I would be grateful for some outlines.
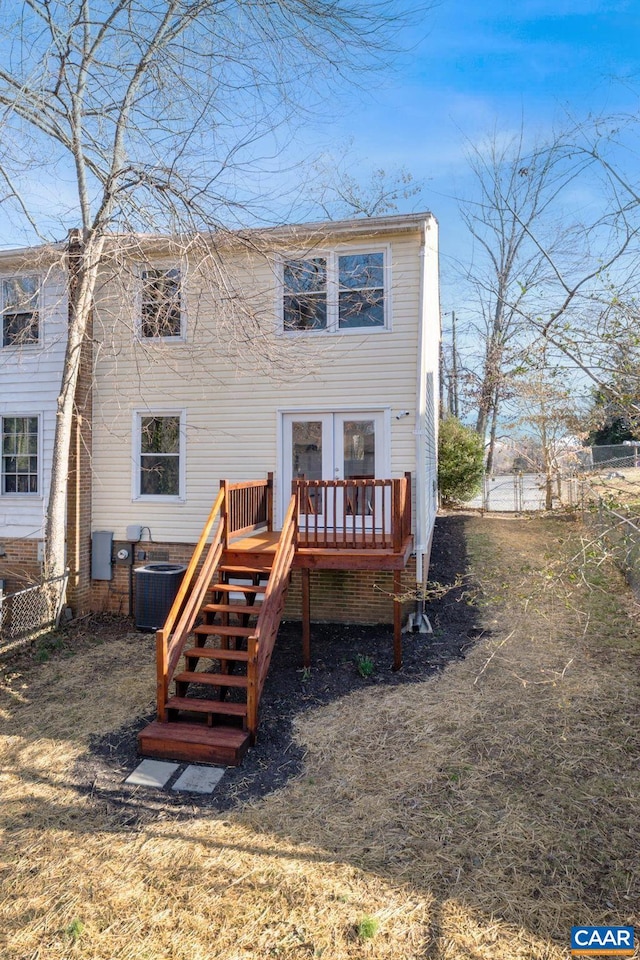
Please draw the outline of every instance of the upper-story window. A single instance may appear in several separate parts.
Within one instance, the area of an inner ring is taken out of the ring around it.
[[[0,490],[2,494],[37,494],[39,486],[38,453],[39,437],[39,420],[37,416],[1,417],[2,439],[2,480]]]
[[[327,260],[323,256],[302,260],[289,260],[284,263],[284,329],[290,331],[327,329]]]
[[[369,253],[347,254],[338,256],[339,298],[338,325],[341,329],[352,328],[372,328],[385,326],[384,299],[384,254],[380,252]]]
[[[334,252],[323,255],[285,260],[283,266],[283,300],[282,309],[284,330],[289,332],[318,331],[369,330],[384,329],[389,325],[386,289],[387,283],[386,250],[344,252]]]
[[[146,339],[162,339],[179,338],[183,337],[182,320],[181,287],[181,274],[178,268],[166,269],[146,268],[142,273],[142,293],[140,335]]]
[[[29,275],[3,278],[0,284],[0,291],[2,315],[2,347],[39,343],[39,324],[38,303],[39,281],[37,277]]]

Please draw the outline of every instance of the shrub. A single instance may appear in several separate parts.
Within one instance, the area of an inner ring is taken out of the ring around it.
[[[440,496],[444,504],[459,503],[471,499],[480,489],[482,479],[484,458],[484,446],[482,438],[472,429],[465,426],[455,417],[448,417],[440,423],[438,481]]]

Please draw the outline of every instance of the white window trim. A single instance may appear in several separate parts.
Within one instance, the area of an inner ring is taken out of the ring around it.
[[[289,337],[328,336],[350,336],[377,335],[390,332],[392,328],[392,302],[391,298],[392,280],[391,267],[392,261],[390,244],[384,243],[354,245],[344,244],[329,248],[311,249],[295,251],[283,255],[278,265],[277,281],[276,314],[279,320],[279,331]],[[370,253],[383,253],[384,301],[384,325],[376,327],[339,327],[339,257]],[[325,329],[287,330],[284,326],[284,263],[290,260],[308,260],[322,257],[326,260],[327,280],[327,325]]]
[[[182,344],[187,342],[187,315],[185,285],[185,272],[184,265],[179,262],[160,261],[162,262],[139,263],[136,270],[137,284],[137,290],[134,307],[135,311],[134,324],[135,339],[144,344]],[[176,336],[159,337],[161,336],[147,337],[142,334],[143,275],[146,270],[156,270],[163,271],[178,270],[180,275],[180,334]]]
[[[147,503],[186,503],[186,408],[153,408],[140,408],[133,411],[132,436],[132,501]],[[141,421],[143,417],[168,417],[177,415],[180,419],[179,438],[179,495],[161,495],[141,494],[140,489],[141,463]]]
[[[42,283],[42,275],[38,272],[27,270],[0,274],[0,350],[16,352],[25,350],[32,351],[42,349],[44,340],[43,336]],[[4,304],[2,296],[2,282],[23,277],[34,277],[37,282],[37,307],[36,312],[38,316],[38,335],[37,340],[23,343],[4,344]]]
[[[2,436],[2,421],[7,418],[25,418],[38,417],[38,432],[37,436],[38,446],[37,458],[38,462],[37,479],[38,491],[34,493],[29,492],[23,493],[18,492],[4,493],[3,489],[4,463],[0,446],[0,498],[3,503],[10,501],[23,502],[27,499],[32,500],[44,500],[43,487],[43,418],[41,412],[3,411],[0,414],[0,445]]]

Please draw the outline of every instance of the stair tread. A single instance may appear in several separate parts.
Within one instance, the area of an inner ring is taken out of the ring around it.
[[[216,624],[202,624],[194,628],[194,634],[199,635],[216,635],[230,637],[249,637],[255,634],[255,627],[228,626]]]
[[[229,575],[243,576],[252,575],[267,577],[271,571],[271,561],[267,561],[268,565],[258,566],[254,566],[238,564],[231,564],[223,563],[217,569]]]
[[[175,696],[169,698],[166,705],[168,709],[176,709],[188,711],[244,717],[247,713],[247,704],[199,698],[181,697]]]
[[[172,740],[178,742],[212,744],[220,743],[230,747],[242,748],[248,742],[249,734],[238,727],[217,725],[210,727],[201,723],[191,723],[183,721],[172,721],[165,723],[156,720],[151,723],[140,733],[143,738],[151,738],[158,737],[164,740]]]
[[[216,591],[229,593],[234,592],[257,593],[264,593],[266,589],[266,584],[253,585],[245,584],[216,583],[209,586],[208,590],[215,593]]]
[[[184,671],[175,675],[174,679],[178,682],[200,683],[208,686],[247,687],[247,675],[202,672],[194,671]]]
[[[260,605],[231,604],[215,603],[209,603],[202,607],[202,612],[215,613],[215,612],[226,613],[231,613],[245,615],[258,615],[260,610]]]
[[[225,660],[244,662],[248,661],[249,655],[247,651],[235,650],[227,650],[216,647],[193,647],[184,651],[184,657],[202,657],[212,659]]]

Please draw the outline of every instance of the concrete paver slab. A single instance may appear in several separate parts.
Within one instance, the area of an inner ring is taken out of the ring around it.
[[[150,759],[145,759],[138,766],[130,776],[126,778],[125,783],[136,785],[159,788],[164,787],[180,765],[175,763]]]
[[[224,774],[224,768],[189,765],[172,786],[172,790],[206,794],[207,793],[212,793]]]

